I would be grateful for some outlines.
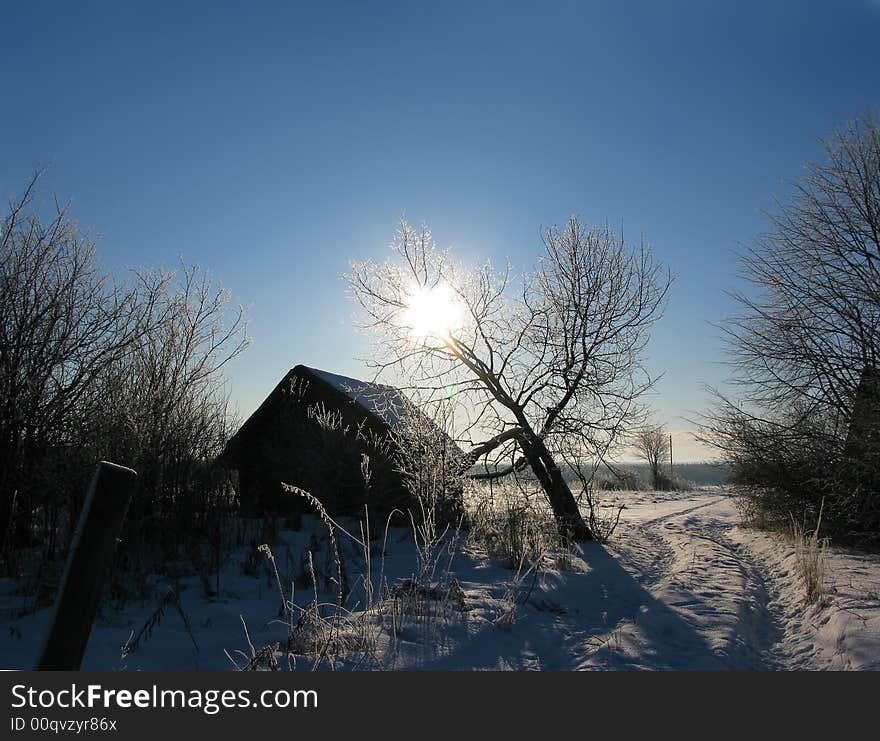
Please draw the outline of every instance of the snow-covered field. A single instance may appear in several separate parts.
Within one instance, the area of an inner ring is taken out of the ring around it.
[[[491,558],[477,542],[462,535],[451,553],[443,552],[436,561],[436,593],[408,591],[403,580],[415,574],[417,559],[411,531],[395,528],[372,543],[370,563],[372,598],[364,590],[365,559],[360,545],[343,545],[345,568],[353,591],[342,619],[324,618],[321,630],[290,641],[290,623],[304,613],[283,609],[278,582],[289,600],[293,574],[302,571],[303,554],[311,547],[319,584],[327,588],[318,601],[333,602],[335,567],[326,548],[326,534],[317,518],[302,532],[282,531],[271,547],[281,577],[277,581],[268,558],[251,547],[236,550],[219,576],[220,594],[204,597],[203,580],[196,575],[169,583],[156,579],[152,597],[117,610],[105,606],[91,634],[83,669],[227,670],[242,665],[264,646],[280,643],[276,656],[281,669],[327,668],[532,670],[627,669],[672,670],[747,670],[880,669],[880,556],[830,549],[825,596],[819,604],[805,604],[794,546],[778,536],[740,528],[732,500],[720,489],[671,494],[649,492],[616,494],[626,505],[615,537],[605,546],[591,542],[572,554],[545,556],[539,569],[511,569]],[[16,582],[0,581],[0,652],[2,668],[31,668],[49,617],[49,609],[15,618]],[[311,587],[295,587],[292,600],[305,607],[314,595]],[[157,622],[157,608],[172,587],[181,609],[168,598]],[[122,648],[140,634],[136,649],[123,654]]]

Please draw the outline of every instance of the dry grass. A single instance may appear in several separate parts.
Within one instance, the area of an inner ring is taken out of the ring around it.
[[[459,527],[439,526],[429,503],[410,519],[414,550],[411,574],[390,583],[385,571],[391,516],[385,522],[384,535],[373,541],[368,529],[369,513],[365,513],[358,536],[340,526],[314,497],[294,486],[287,490],[306,499],[317,512],[329,537],[312,540],[314,550],[307,551],[306,580],[312,595],[307,605],[300,589],[298,600],[293,600],[297,579],[287,587],[268,544],[258,547],[281,599],[276,622],[284,626],[285,639],[261,648],[253,644],[244,625],[247,647],[229,658],[238,670],[320,669],[339,670],[364,669],[387,669],[444,654],[468,611],[467,596],[452,572],[452,560],[462,544]],[[574,554],[561,542],[554,518],[539,492],[524,492],[516,486],[497,486],[491,492],[485,487],[474,487],[466,501],[467,547],[485,553],[513,572],[497,602],[493,623],[500,628],[508,628],[515,623],[519,606],[529,600],[541,573],[569,568]],[[323,592],[337,591],[337,601],[320,601]]]
[[[412,533],[416,548],[413,574],[390,585],[385,574],[385,561],[391,517],[386,522],[378,570],[374,567],[367,511],[358,537],[344,528],[330,516],[318,500],[297,487],[287,487],[290,492],[305,497],[316,510],[327,531],[326,545],[330,558],[320,560],[312,550],[307,551],[306,580],[313,590],[308,605],[294,599],[295,582],[286,591],[271,547],[264,543],[256,551],[264,557],[278,591],[280,603],[276,622],[285,628],[285,639],[259,648],[251,641],[246,624],[242,621],[247,648],[226,656],[239,671],[294,669],[298,668],[340,670],[394,668],[403,644],[418,643],[430,651],[442,650],[447,625],[455,614],[465,610],[465,594],[451,572],[452,560],[458,544],[458,531],[438,533],[421,520],[412,519]],[[350,581],[346,569],[345,545],[352,544],[359,553],[361,574]],[[322,601],[318,585],[323,583],[338,592],[336,602]],[[322,573],[317,563],[323,560],[331,573]]]
[[[814,604],[822,605],[826,601],[828,592],[826,585],[828,538],[818,537],[822,513],[821,508],[816,527],[813,531],[808,532],[804,526],[792,518],[792,525],[791,536],[795,546],[797,567],[804,589],[804,602],[809,605]]]
[[[472,544],[484,548],[488,555],[507,568],[518,570],[541,561],[545,555],[561,543],[555,523],[549,509],[536,494],[521,490],[516,485],[495,483],[491,488],[485,485],[475,485],[470,488],[465,499],[470,540]]]

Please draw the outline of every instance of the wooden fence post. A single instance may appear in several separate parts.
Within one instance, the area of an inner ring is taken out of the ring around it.
[[[101,460],[96,469],[72,541],[45,641],[35,667],[38,670],[79,670],[99,603],[105,577],[112,562],[117,542],[136,483],[136,471]]]

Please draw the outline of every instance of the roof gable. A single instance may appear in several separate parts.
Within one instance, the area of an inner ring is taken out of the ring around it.
[[[390,386],[364,381],[305,366],[298,366],[352,400],[370,414],[380,419],[392,428],[400,428],[405,422],[407,415],[414,406],[400,391]]]

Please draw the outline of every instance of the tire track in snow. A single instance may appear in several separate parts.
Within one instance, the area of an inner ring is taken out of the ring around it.
[[[716,505],[725,500],[725,496],[718,496],[707,502],[644,520],[631,522],[623,521],[621,531],[615,539],[608,543],[608,547],[618,558],[625,569],[630,572],[635,579],[647,589],[671,575],[676,551],[668,539],[663,537],[656,526],[677,517]],[[622,542],[625,547],[618,547]]]
[[[699,629],[709,628],[723,633],[723,639],[715,649],[725,666],[733,670],[775,670],[787,668],[778,648],[784,633],[782,616],[771,597],[763,566],[748,550],[726,536],[733,525],[722,520],[707,521],[694,513],[724,503],[728,498],[719,496],[712,501],[649,520],[646,524],[663,526],[658,532],[683,558],[678,559],[669,578],[680,583],[674,591],[682,598],[670,605],[689,615]],[[690,565],[686,565],[687,552],[693,553]],[[702,562],[697,565],[698,555]]]
[[[722,620],[727,630],[720,630],[713,616],[717,611],[710,601],[711,591],[704,588],[710,577],[695,585],[690,585],[692,575],[688,571],[693,542],[675,523],[695,513],[728,500],[727,496],[713,496],[708,500],[677,503],[678,509],[645,519],[637,519],[646,512],[633,512],[635,520],[623,521],[623,533],[605,547],[609,554],[640,588],[627,587],[625,582],[614,576],[608,584],[615,591],[613,618],[591,637],[590,646],[583,654],[578,668],[705,669],[738,668],[742,661],[731,662],[727,641],[719,640],[719,636],[735,632],[728,626],[736,624],[738,603],[728,597],[728,609]],[[740,583],[745,581],[738,563],[728,555],[728,567],[736,570]],[[667,527],[674,529],[681,537],[667,531]]]
[[[732,670],[778,670],[786,668],[778,656],[776,649],[784,633],[781,616],[772,604],[763,566],[747,550],[728,538],[721,527],[709,525],[689,526],[691,537],[710,542],[722,549],[736,560],[746,588],[738,602],[736,632],[730,636],[727,660]]]
[[[641,521],[643,525],[654,525],[666,522],[675,518],[681,517],[706,508],[718,505],[729,500],[728,496],[724,495],[716,495],[710,501],[701,503],[697,505],[681,510],[677,510],[660,516]]]

